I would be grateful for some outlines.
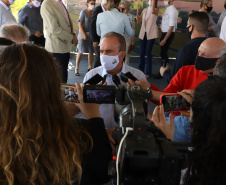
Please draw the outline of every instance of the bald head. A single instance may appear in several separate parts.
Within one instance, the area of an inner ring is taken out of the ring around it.
[[[202,43],[199,48],[199,56],[206,58],[217,58],[221,57],[225,52],[226,54],[226,44],[222,39],[215,37],[211,38],[209,38],[202,42]]]
[[[201,70],[204,73],[209,74],[207,73],[212,73],[214,70],[214,68],[218,59],[225,53],[226,53],[226,43],[221,39],[215,37],[213,38],[209,38],[204,41],[203,41],[198,50],[198,56],[196,59],[195,63],[195,67],[197,70]]]

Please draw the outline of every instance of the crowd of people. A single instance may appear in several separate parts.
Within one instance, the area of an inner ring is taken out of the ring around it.
[[[167,65],[169,63],[168,50],[174,38],[177,27],[178,12],[174,4],[174,0],[164,0],[165,11],[162,15],[161,36],[156,22],[159,15],[158,0],[149,0],[147,8],[138,7],[136,18],[137,23],[141,25],[139,36],[140,42],[140,55],[138,69],[130,66],[130,53],[134,46],[135,32],[135,21],[133,15],[129,13],[131,4],[128,0],[103,0],[98,7],[95,0],[87,0],[87,8],[81,11],[78,22],[79,30],[78,36],[76,35],[69,12],[61,0],[31,0],[18,12],[18,24],[12,13],[10,7],[16,0],[0,0],[0,125],[0,184],[19,185],[29,184],[80,185],[103,184],[109,182],[111,178],[108,174],[108,163],[116,153],[117,138],[118,114],[123,109],[121,105],[87,103],[83,102],[83,89],[81,84],[76,83],[76,96],[80,103],[64,102],[61,87],[62,83],[67,83],[68,74],[67,72],[72,46],[76,44],[78,53],[76,60],[75,75],[79,76],[79,64],[83,53],[88,53],[88,71],[83,80],[85,82],[98,74],[103,77],[102,85],[125,86],[139,86],[151,93],[153,97],[149,100],[157,105],[152,115],[147,115],[147,119],[162,131],[169,141],[190,143],[196,149],[189,156],[182,172],[181,184],[188,185],[220,185],[225,183],[225,136],[226,130],[224,118],[226,79],[226,25],[225,10],[221,15],[217,25],[210,14],[212,7],[212,0],[201,0],[200,9],[189,14],[186,30],[190,40],[178,50],[174,68],[170,70]],[[160,96],[168,93],[177,93],[190,103],[190,111],[179,111],[168,113],[164,112],[164,105],[160,103]],[[152,49],[154,44],[159,37],[160,52],[162,66],[157,74],[152,74]],[[162,77],[169,84],[163,91],[146,80],[151,76],[158,78]],[[129,73],[134,80],[122,81],[120,75]],[[148,104],[144,103],[145,110]]]

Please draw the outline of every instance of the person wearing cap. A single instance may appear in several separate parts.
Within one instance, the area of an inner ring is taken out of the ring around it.
[[[10,6],[16,1],[14,0],[0,0],[0,26],[6,23],[16,22],[16,20],[11,11],[11,10]]]
[[[35,43],[33,44],[39,45],[43,47],[45,46],[45,39],[43,33],[43,21],[40,12],[41,0],[29,0],[29,2],[23,7],[19,10],[18,15],[18,23],[23,25],[27,27],[29,29],[30,33],[29,37],[29,41],[33,41]]]

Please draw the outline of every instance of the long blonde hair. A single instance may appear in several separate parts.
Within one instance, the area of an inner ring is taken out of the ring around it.
[[[88,142],[90,143],[90,137],[86,131],[72,123],[66,111],[65,106],[61,98],[60,86],[61,82],[53,57],[45,50],[36,46],[27,44],[14,44],[3,51],[0,55],[0,150],[0,185],[11,185],[15,184],[24,185],[44,185],[48,184],[55,185],[59,185],[72,184],[72,180],[80,180],[82,172],[81,165],[81,154],[89,147]]]

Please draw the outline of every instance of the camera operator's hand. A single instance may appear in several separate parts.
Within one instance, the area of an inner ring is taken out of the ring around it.
[[[192,99],[194,95],[194,90],[183,90],[180,92],[177,93],[179,94],[186,99],[189,104],[190,102],[190,106],[192,103]],[[181,114],[186,117],[190,117],[190,112],[184,111],[180,111]]]
[[[162,103],[161,105],[156,107],[153,113],[152,120],[157,127],[162,130],[163,133],[165,134],[167,138],[172,140],[173,142],[174,136],[174,125],[173,114],[171,113],[169,117],[169,124],[167,123],[164,113],[164,107]]]
[[[187,89],[183,90],[177,93],[179,94],[187,100],[187,102],[191,104],[192,103],[192,99],[194,95],[194,90],[190,90]]]
[[[106,129],[107,134],[111,145],[112,150],[112,154],[115,155],[116,153],[115,145],[116,143],[112,136],[112,133],[118,128],[116,127],[112,129]]]
[[[83,114],[86,118],[87,119],[93,118],[96,117],[100,117],[99,106],[98,104],[92,103],[84,103],[83,100],[83,90],[80,84],[78,83],[76,83],[76,85],[78,96],[78,100],[79,98],[80,103],[76,103],[76,104],[80,109]]]
[[[127,83],[128,86],[135,86],[137,84],[138,85],[142,87],[143,89],[147,89],[150,88],[151,85],[150,84],[147,80],[144,79],[138,80],[135,81],[136,84],[135,84],[134,83],[130,78]]]

